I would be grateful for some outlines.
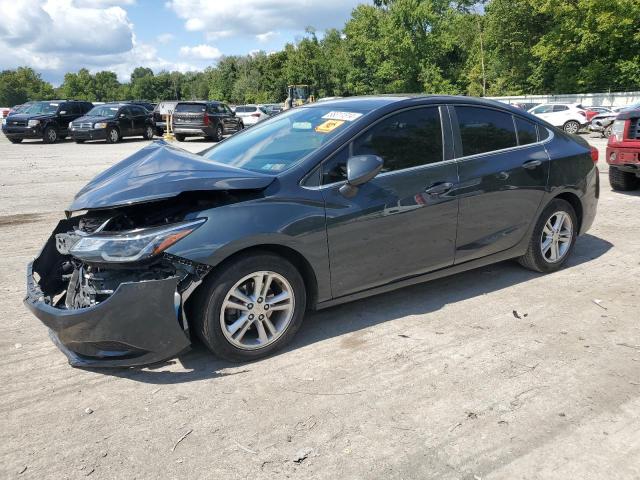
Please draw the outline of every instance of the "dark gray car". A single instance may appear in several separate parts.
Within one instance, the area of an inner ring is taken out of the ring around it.
[[[550,272],[559,269],[570,255],[577,237],[593,223],[599,191],[596,151],[580,138],[565,133],[523,111],[496,102],[462,97],[354,97],[296,108],[265,121],[196,155],[157,141],[99,175],[77,194],[67,213],[28,270],[27,306],[51,329],[51,336],[75,366],[118,366],[147,364],[175,356],[190,346],[192,334],[198,335],[214,353],[231,360],[252,360],[269,354],[285,345],[299,329],[306,309],[318,309],[512,258],[535,271]]]

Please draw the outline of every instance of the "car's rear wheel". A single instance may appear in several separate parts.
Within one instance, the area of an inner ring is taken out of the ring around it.
[[[221,124],[218,124],[216,128],[215,136],[214,137],[214,141],[218,142],[222,140],[223,138],[223,128]]]
[[[110,127],[107,132],[106,137],[106,142],[112,144],[118,143],[120,140],[120,133],[118,129],[114,127]]]
[[[612,125],[610,125],[606,127],[603,132],[603,137],[605,138],[609,138],[612,134]]]
[[[52,144],[57,142],[58,140],[58,133],[55,127],[51,126],[45,128],[43,135],[43,142],[47,144]]]
[[[521,264],[527,268],[540,272],[552,272],[561,268],[572,252],[577,234],[578,226],[576,213],[570,203],[561,199],[554,199],[543,211],[534,228],[526,254],[518,259]]]
[[[13,144],[18,144],[22,142],[24,140],[21,138],[9,138],[9,141]]]
[[[574,134],[578,133],[578,132],[580,128],[580,123],[576,121],[572,120],[566,122],[563,126],[563,130],[567,133]]]
[[[143,133],[143,138],[147,140],[151,140],[153,138],[154,134],[154,130],[152,126],[151,125],[147,125]]]
[[[189,310],[197,333],[212,352],[225,359],[235,361],[247,361],[265,357],[287,344],[295,334],[302,323],[306,306],[306,294],[304,282],[296,267],[284,258],[268,252],[259,252],[232,260],[208,277],[196,293]]]
[[[629,191],[637,189],[640,184],[640,180],[634,173],[621,171],[616,167],[610,164],[609,169],[609,181],[612,188],[617,191]]]
[[[180,142],[186,141],[185,140],[186,136],[183,134],[175,134],[175,139]]]

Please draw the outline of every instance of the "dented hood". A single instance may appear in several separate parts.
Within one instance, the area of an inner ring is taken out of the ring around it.
[[[156,141],[98,175],[77,193],[67,212],[114,207],[172,197],[187,191],[263,189],[273,182],[273,176],[245,170],[214,162],[203,157],[171,146],[163,141]]]

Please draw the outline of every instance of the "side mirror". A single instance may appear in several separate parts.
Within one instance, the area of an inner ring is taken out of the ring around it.
[[[122,112],[119,116],[119,118],[124,118],[127,116],[123,113]]]
[[[66,110],[63,110],[59,112],[60,115],[64,115],[68,113],[67,112]]]
[[[341,194],[347,198],[351,198],[356,195],[359,186],[366,183],[375,177],[381,171],[383,164],[383,160],[379,156],[373,155],[361,155],[348,158],[347,164],[347,181],[339,190]]]

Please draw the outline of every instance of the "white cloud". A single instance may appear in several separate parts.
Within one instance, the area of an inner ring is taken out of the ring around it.
[[[133,27],[124,9],[114,4],[130,4],[132,0],[0,0],[0,10],[2,17],[0,24],[0,69],[30,66],[50,77],[62,78],[63,73],[85,67],[91,71],[108,70],[115,71],[122,82],[128,80],[131,71],[137,66],[145,66],[157,71],[162,69],[184,71],[196,70],[197,66],[186,62],[174,62],[162,59],[153,45],[137,42]]]
[[[246,0],[239,2],[216,0],[169,0],[166,4],[177,16],[185,21],[185,29],[192,31],[203,31],[210,35],[215,35],[220,32],[229,31],[234,34],[263,35],[280,30],[302,31],[309,25],[321,30],[334,27],[341,28],[350,11],[363,0]]]
[[[184,57],[203,60],[214,60],[219,58],[222,56],[222,52],[217,48],[206,44],[202,44],[192,47],[188,46],[184,46],[180,48],[180,55]]]
[[[175,35],[171,33],[164,33],[156,36],[156,41],[161,44],[167,44],[171,42],[175,37]]]
[[[267,42],[273,38],[278,35],[278,33],[273,31],[269,31],[269,32],[258,34],[256,36],[257,40],[261,42]]]

